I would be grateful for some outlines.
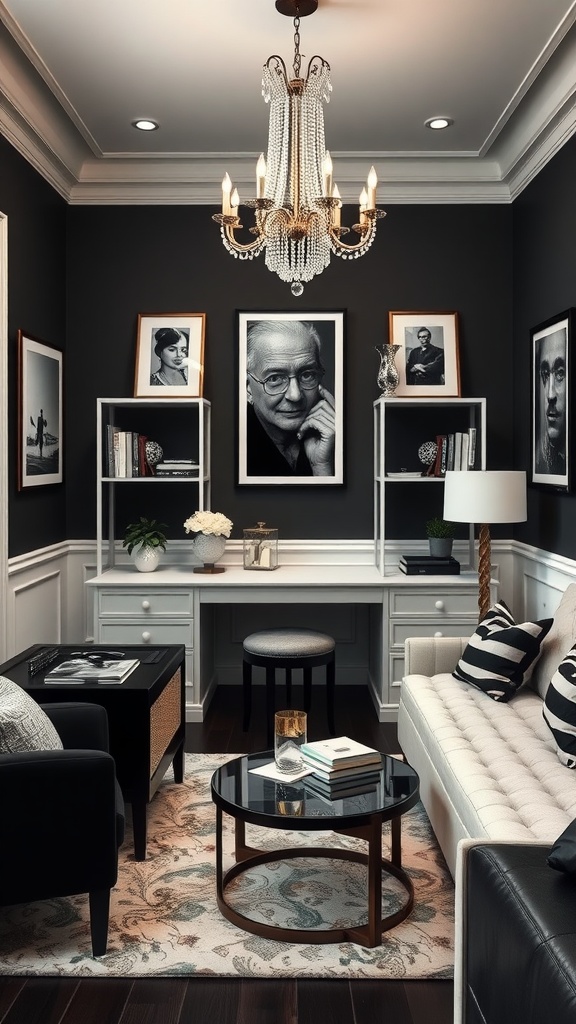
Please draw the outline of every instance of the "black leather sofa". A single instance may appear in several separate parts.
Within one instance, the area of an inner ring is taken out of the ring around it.
[[[466,862],[466,897],[464,931],[464,965],[461,1016],[456,1006],[456,1020],[464,1020],[466,1024],[576,1024],[576,875],[555,870],[546,862],[551,851],[549,846],[492,843],[475,846],[468,851]]]

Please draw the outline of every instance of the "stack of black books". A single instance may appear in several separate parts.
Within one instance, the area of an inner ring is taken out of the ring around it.
[[[408,575],[416,575],[420,574],[435,575],[449,575],[460,574],[460,563],[452,557],[441,557],[418,555],[402,555],[399,562],[399,567],[402,572]]]

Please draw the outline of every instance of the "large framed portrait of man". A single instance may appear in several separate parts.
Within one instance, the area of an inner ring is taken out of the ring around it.
[[[572,487],[570,466],[571,460],[570,443],[574,385],[572,380],[571,351],[576,309],[572,308],[538,325],[531,330],[532,388],[531,413],[532,462],[531,483],[569,491]]]
[[[339,485],[344,483],[343,360],[345,311],[277,312],[237,311],[238,361],[238,484],[243,485]]]
[[[62,351],[35,338],[22,330],[18,330],[18,489],[63,483],[63,355]]]

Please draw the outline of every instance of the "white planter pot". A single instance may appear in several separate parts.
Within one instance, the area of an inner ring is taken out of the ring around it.
[[[134,566],[141,572],[151,572],[157,569],[160,559],[160,553],[158,548],[148,546],[144,547],[140,547],[133,555]]]

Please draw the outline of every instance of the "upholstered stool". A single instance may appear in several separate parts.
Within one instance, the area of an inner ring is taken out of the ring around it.
[[[243,642],[243,701],[244,705],[243,724],[244,732],[248,729],[251,714],[252,666],[266,667],[266,693],[267,743],[270,748],[273,744],[273,723],[275,707],[275,670],[285,668],[288,705],[291,699],[291,674],[293,669],[303,669],[304,701],[304,710],[308,711],[311,705],[312,669],[318,666],[326,665],[326,683],[327,715],[330,734],[335,735],[334,708],[335,674],[335,640],[323,633],[308,629],[294,628],[280,628],[259,631],[249,635]]]

